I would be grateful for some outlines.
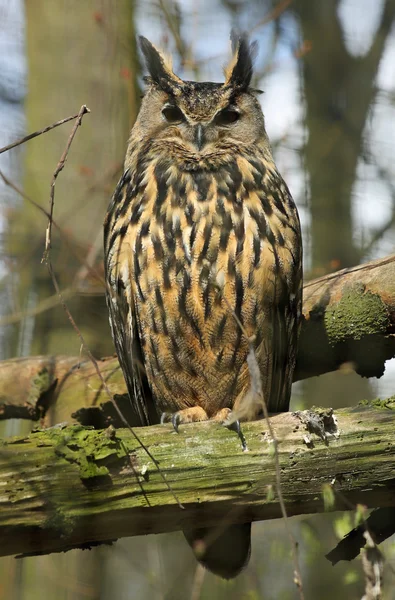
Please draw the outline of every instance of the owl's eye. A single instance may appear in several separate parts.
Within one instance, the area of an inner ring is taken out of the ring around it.
[[[218,125],[228,125],[236,122],[240,117],[240,113],[236,110],[232,108],[226,108],[217,114],[215,118],[215,123]]]
[[[169,105],[165,106],[162,110],[162,114],[167,122],[170,123],[175,123],[183,121],[185,119],[183,114],[182,112],[178,107]]]

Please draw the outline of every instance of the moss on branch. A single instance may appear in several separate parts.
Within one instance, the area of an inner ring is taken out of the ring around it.
[[[243,452],[237,436],[215,423],[185,424],[177,435],[168,424],[135,430],[160,464],[162,474],[128,430],[93,430],[79,425],[58,427],[3,441],[0,447],[0,554],[47,553],[137,534],[168,531],[196,526],[213,526],[217,524],[279,517],[281,513],[275,490],[275,468],[266,423],[262,421],[243,425],[249,451]],[[272,422],[279,443],[282,489],[289,515],[324,511],[322,491],[330,484],[336,494],[333,509],[346,509],[345,501],[373,506],[390,506],[395,488],[395,411],[392,403],[385,408],[359,407],[337,411],[337,435],[328,429],[323,437],[314,422],[328,412],[316,411],[315,416],[287,413],[273,417]],[[175,494],[164,484],[163,474]],[[308,419],[313,420],[313,428],[308,427]]]
[[[342,296],[338,302],[333,304],[328,307],[324,315],[324,322],[327,335],[330,345],[334,346],[339,343],[348,340],[361,340],[364,336],[379,335],[386,335],[390,322],[389,309],[383,301],[379,294],[368,291],[362,283],[356,283],[345,289]]]

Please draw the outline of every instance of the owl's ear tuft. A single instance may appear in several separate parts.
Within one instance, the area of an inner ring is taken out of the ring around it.
[[[172,63],[171,59],[163,54],[146,38],[142,36],[139,36],[140,47],[145,59],[146,64],[149,74],[149,78],[144,78],[145,81],[154,83],[163,89],[163,90],[174,94],[176,89],[183,83],[172,71]]]
[[[225,69],[225,85],[234,87],[241,91],[246,91],[250,84],[253,72],[253,64],[257,55],[258,47],[257,41],[250,44],[247,34],[239,34],[234,30],[231,31],[231,39],[233,56],[230,62]]]

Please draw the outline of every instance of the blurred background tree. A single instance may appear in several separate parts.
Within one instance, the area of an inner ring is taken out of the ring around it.
[[[127,137],[138,109],[141,79],[135,36],[137,30],[173,54],[176,71],[184,78],[221,81],[221,69],[229,53],[229,32],[232,26],[248,31],[260,43],[254,85],[266,92],[261,98],[276,161],[299,206],[304,234],[306,279],[390,253],[394,242],[395,194],[394,152],[395,128],[395,0],[119,0],[46,2],[42,0],[0,0],[0,146],[39,128],[77,112],[83,103],[91,109],[76,137],[66,167],[57,184],[55,218],[61,230],[54,232],[52,260],[72,313],[96,357],[113,353],[103,293],[102,222],[110,196],[121,172]],[[281,520],[254,524],[252,560],[245,572],[232,582],[224,582],[198,568],[180,533],[120,540],[113,546],[49,556],[0,560],[0,599],[158,598],[163,599],[296,598],[289,545]],[[42,354],[79,354],[79,342],[59,304],[45,266],[41,264],[47,220],[31,201],[48,209],[51,178],[72,127],[69,123],[0,157],[0,170],[22,191],[24,197],[0,179],[0,245],[0,357]],[[364,585],[360,560],[333,567],[322,557],[352,525],[352,514],[340,514],[293,519],[292,525],[299,549],[306,598],[362,598]],[[362,380],[348,369],[295,385],[293,406],[346,406],[376,395],[390,395],[394,390],[394,367],[390,363],[381,382]],[[385,599],[394,598],[393,539],[383,545],[388,564]],[[1,436],[19,432],[26,425],[10,421],[1,427]]]

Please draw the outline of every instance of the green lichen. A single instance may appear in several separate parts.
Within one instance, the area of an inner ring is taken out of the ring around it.
[[[55,427],[55,428],[45,430],[45,441],[40,439],[40,432],[37,432],[37,436],[36,441],[37,445],[50,445],[54,446],[56,454],[70,463],[77,465],[79,470],[79,475],[82,481],[110,475],[109,467],[113,464],[116,464],[120,459],[125,458],[126,454],[124,447],[116,437],[107,435],[105,431],[96,431],[91,428],[83,427],[79,425],[75,425],[64,429]]]
[[[56,530],[63,536],[71,535],[77,523],[77,519],[70,514],[65,512],[57,505],[56,509],[49,511],[49,515],[45,522],[44,527],[50,529]]]
[[[361,406],[365,406],[370,408],[387,409],[395,409],[395,396],[390,397],[385,399],[377,398],[369,400],[363,400],[359,402],[360,407]]]
[[[34,377],[31,382],[30,388],[28,394],[28,402],[35,404],[42,394],[49,390],[53,382],[53,378],[46,367],[43,367]]]
[[[325,326],[329,342],[333,346],[348,339],[358,340],[367,335],[382,334],[386,332],[389,322],[389,316],[387,307],[378,294],[366,291],[362,284],[354,284],[344,291],[340,301],[327,308],[324,318]]]

